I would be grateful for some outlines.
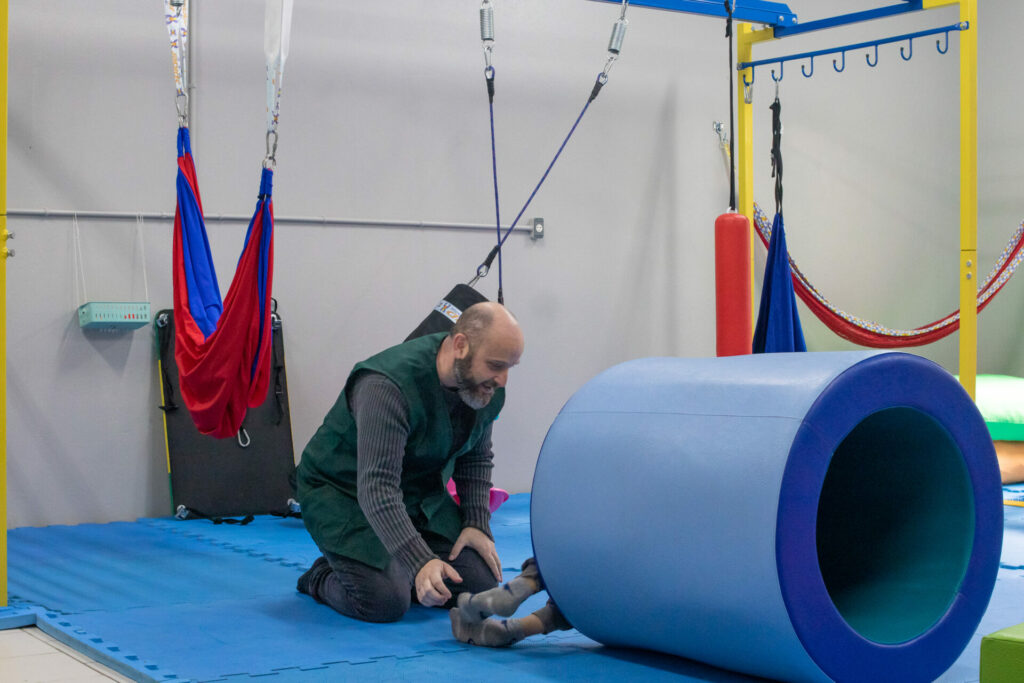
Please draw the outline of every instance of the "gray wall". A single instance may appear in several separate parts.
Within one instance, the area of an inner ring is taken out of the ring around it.
[[[728,182],[711,122],[728,119],[723,21],[632,8],[624,55],[527,215],[545,217],[549,235],[536,243],[517,233],[505,246],[505,293],[527,336],[527,352],[513,373],[506,410],[495,428],[497,485],[526,492],[545,431],[564,401],[591,376],[620,361],[650,355],[708,356],[714,353],[712,223],[727,204]],[[487,112],[475,1],[382,3],[298,0],[284,87],[274,205],[278,214],[485,223],[493,219]],[[789,64],[782,84],[787,226],[790,249],[808,277],[843,309],[894,326],[915,327],[955,309],[958,236],[957,37],[948,56],[939,56],[928,39],[914,43],[914,60],[904,63],[895,46],[883,47],[875,70],[852,52],[841,75],[823,58],[809,80]],[[109,521],[170,512],[152,330],[114,335],[79,330],[71,220],[11,219],[17,257],[8,263],[8,505],[10,526]],[[158,2],[17,0],[11,3],[9,199],[10,208],[173,212],[175,113],[167,36]],[[404,337],[455,282],[467,280],[492,243],[489,233],[287,225],[277,226],[274,292],[285,320],[293,429],[297,454],[332,404],[352,363]],[[505,221],[519,209],[579,111],[601,66],[617,7],[583,0],[497,0],[497,156]],[[262,3],[251,0],[202,2],[194,13],[194,148],[207,213],[240,214],[253,209],[263,149]],[[986,272],[1023,215],[1019,92],[1005,77],[1024,7],[1007,0],[980,3],[980,266]],[[89,299],[141,298],[142,272],[133,222],[79,221]],[[1024,350],[1017,340],[1024,318],[1024,283],[1013,281],[981,317],[980,371],[1024,374]],[[954,22],[955,11],[946,9],[756,48],[756,58],[813,49]],[[170,222],[153,220],[144,225],[145,264],[153,310],[171,306]],[[769,166],[771,80],[761,68],[755,86],[757,198],[772,212]],[[225,291],[244,233],[244,226],[210,223],[211,242]],[[805,22],[883,2],[791,2]],[[814,351],[848,348],[802,309],[809,344]],[[956,371],[956,336],[916,351]],[[496,273],[481,283],[485,295],[495,296]]]

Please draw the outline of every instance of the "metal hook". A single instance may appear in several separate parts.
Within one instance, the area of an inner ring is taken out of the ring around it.
[[[936,47],[937,51],[941,54],[947,54],[949,47],[949,33],[947,30],[944,34],[945,42],[945,48],[940,47],[940,41],[936,39]]]
[[[750,88],[753,85],[755,76],[754,68],[750,67],[751,80],[748,82],[746,79],[746,74],[741,74],[741,76],[743,83],[746,88]]]
[[[779,76],[777,79],[775,76],[775,71],[773,68],[771,71],[771,78],[778,84],[782,79],[784,74],[783,70],[784,64],[783,62],[779,62]]]
[[[908,45],[909,49],[906,54],[903,47],[900,48],[900,55],[905,61],[909,61],[912,57],[913,51],[913,40],[912,38],[908,40]]]
[[[845,67],[845,51],[841,52],[842,60],[842,67],[837,66],[835,58],[833,60],[833,67],[836,72],[840,72],[844,71]]]
[[[865,57],[868,66],[873,67],[877,66],[878,62],[878,46],[877,43],[874,47],[875,51],[875,60],[872,64],[869,54],[866,54]]]
[[[810,78],[813,74],[814,70],[814,64],[813,60],[814,58],[812,55],[810,58],[810,72],[807,72],[804,65],[801,65],[801,71],[804,77]]]

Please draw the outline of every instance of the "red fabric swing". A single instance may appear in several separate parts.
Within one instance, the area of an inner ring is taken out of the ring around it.
[[[194,163],[189,147],[188,128],[179,128],[178,190],[173,249],[173,281],[175,336],[175,357],[179,372],[181,395],[200,432],[220,438],[236,435],[249,408],[261,405],[265,399],[270,379],[271,326],[269,301],[272,289],[273,261],[273,210],[271,194],[272,171],[264,168],[259,200],[233,280],[222,305],[207,239]]]
[[[264,39],[267,73],[267,155],[264,161],[257,206],[251,221],[231,285],[222,303],[205,227],[201,201],[188,130],[188,82],[187,77],[188,1],[165,0],[165,18],[171,45],[179,116],[177,193],[172,264],[175,335],[175,359],[178,366],[182,398],[200,432],[220,438],[237,435],[248,409],[263,404],[269,387],[271,363],[271,333],[270,306],[273,275],[273,217],[272,184],[282,77],[288,47],[293,0],[267,0]]]

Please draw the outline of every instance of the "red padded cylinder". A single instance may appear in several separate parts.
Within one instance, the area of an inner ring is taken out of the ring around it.
[[[716,336],[716,352],[718,356],[731,356],[751,353],[753,332],[752,313],[752,267],[751,260],[752,238],[749,220],[744,214],[727,213],[719,216],[715,223]]]

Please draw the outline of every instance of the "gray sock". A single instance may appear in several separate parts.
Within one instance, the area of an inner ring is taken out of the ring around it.
[[[569,630],[573,628],[555,604],[549,600],[548,604],[532,613],[541,621],[543,628],[543,634],[548,634],[557,630]]]
[[[452,632],[457,640],[473,645],[498,648],[507,647],[525,638],[519,619],[501,619],[465,620],[461,608],[454,608],[449,611],[452,627]]]
[[[480,621],[492,615],[512,616],[521,604],[530,596],[537,592],[539,588],[536,581],[526,576],[520,575],[503,585],[477,594],[462,593],[458,599],[458,607],[462,612],[462,618],[467,621]]]

